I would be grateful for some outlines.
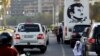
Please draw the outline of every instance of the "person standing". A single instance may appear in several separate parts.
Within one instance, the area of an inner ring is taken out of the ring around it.
[[[57,28],[59,29],[58,30],[57,41],[58,43],[62,42],[63,44],[63,30],[61,26]]]

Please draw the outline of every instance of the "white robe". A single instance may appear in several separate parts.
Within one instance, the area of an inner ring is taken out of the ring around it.
[[[25,54],[21,54],[20,56],[27,56]]]
[[[82,54],[82,43],[80,41],[76,41],[76,42],[75,46],[73,50],[74,56],[81,56]],[[78,48],[78,51],[77,48],[77,44],[80,44]]]

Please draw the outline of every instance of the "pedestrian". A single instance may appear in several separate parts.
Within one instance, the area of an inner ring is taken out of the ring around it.
[[[0,56],[19,56],[19,54],[15,48],[13,47],[11,47],[13,42],[13,40],[11,36],[8,34],[10,33],[4,32],[2,34],[1,32],[0,39]]]
[[[59,27],[57,27],[56,35],[58,44],[60,43],[59,32]]]
[[[58,43],[62,42],[63,44],[63,30],[61,26],[58,28],[58,30],[57,41]]]
[[[78,42],[77,40],[73,50],[74,56],[82,56],[82,44],[78,39]]]

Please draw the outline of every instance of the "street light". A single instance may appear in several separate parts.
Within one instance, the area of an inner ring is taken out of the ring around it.
[[[0,4],[0,9],[1,11],[2,7]]]
[[[59,18],[59,12],[57,10],[55,20],[57,26],[58,26],[59,20],[58,16]]]
[[[55,16],[56,4],[56,2],[55,4],[56,0],[53,0],[53,24],[55,27]]]

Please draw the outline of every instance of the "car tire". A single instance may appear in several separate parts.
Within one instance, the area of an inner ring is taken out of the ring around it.
[[[45,53],[47,49],[47,47],[45,46],[41,48],[40,49],[41,53]]]
[[[97,56],[100,56],[100,54],[97,54]]]
[[[74,48],[75,45],[73,41],[70,41],[70,47],[73,48]]]
[[[64,44],[68,44],[69,45],[70,44],[70,40],[63,40],[64,42]]]
[[[24,48],[15,47],[19,53],[20,54],[22,54],[24,52],[23,49]]]
[[[73,48],[74,48],[74,44],[72,43],[70,43],[70,47]]]
[[[98,56],[100,56],[100,52],[98,51],[96,51],[97,55]]]

